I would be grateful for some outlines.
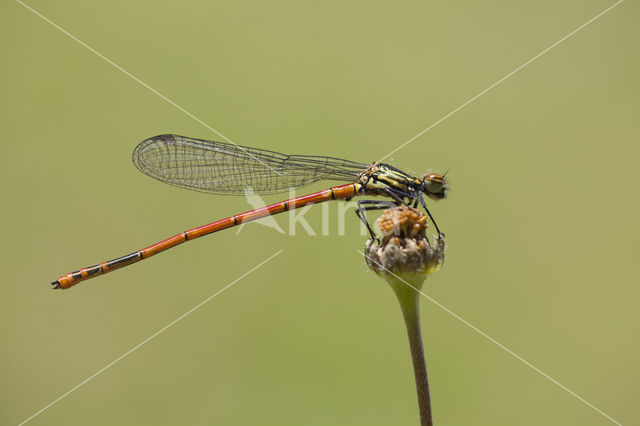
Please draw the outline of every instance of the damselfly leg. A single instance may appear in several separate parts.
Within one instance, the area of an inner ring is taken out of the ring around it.
[[[398,206],[397,202],[390,201],[374,200],[361,200],[357,202],[356,214],[361,221],[365,224],[372,240],[376,240],[379,241],[379,237],[375,233],[368,221],[366,217],[365,211],[378,210],[384,210]]]
[[[443,235],[441,231],[439,229],[435,220],[427,207],[423,197],[421,193],[418,193],[417,196],[422,206],[425,210],[435,227],[438,234],[439,235]]]

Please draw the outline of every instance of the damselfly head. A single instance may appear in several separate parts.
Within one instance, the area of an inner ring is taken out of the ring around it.
[[[446,197],[446,193],[448,189],[445,179],[444,175],[438,173],[432,172],[428,172],[423,179],[423,191],[425,195],[432,199],[437,200],[442,199]]]

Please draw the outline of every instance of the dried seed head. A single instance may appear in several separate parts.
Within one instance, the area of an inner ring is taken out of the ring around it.
[[[434,236],[431,245],[426,237],[427,219],[420,211],[403,205],[398,207],[387,209],[378,220],[378,224],[383,236],[380,242],[369,239],[365,246],[365,257],[368,267],[378,274],[383,276],[393,274],[424,276],[435,271],[442,265],[444,258],[445,239],[443,234]]]

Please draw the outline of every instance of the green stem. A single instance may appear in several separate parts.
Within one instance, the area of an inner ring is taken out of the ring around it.
[[[412,288],[405,283],[398,280],[394,283],[392,283],[392,287],[398,299],[404,319],[407,330],[414,370],[420,415],[421,426],[433,426],[429,386],[420,325],[419,298],[419,292],[415,289],[420,289],[425,279],[421,277],[414,277],[414,279],[405,280],[415,288]]]

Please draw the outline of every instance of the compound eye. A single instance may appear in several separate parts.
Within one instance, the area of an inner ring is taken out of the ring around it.
[[[425,176],[425,189],[430,193],[436,194],[442,192],[444,187],[444,181],[443,176],[437,173],[430,173]]]
[[[430,193],[438,193],[442,191],[443,189],[443,184],[442,182],[427,180],[425,182],[425,189]]]

